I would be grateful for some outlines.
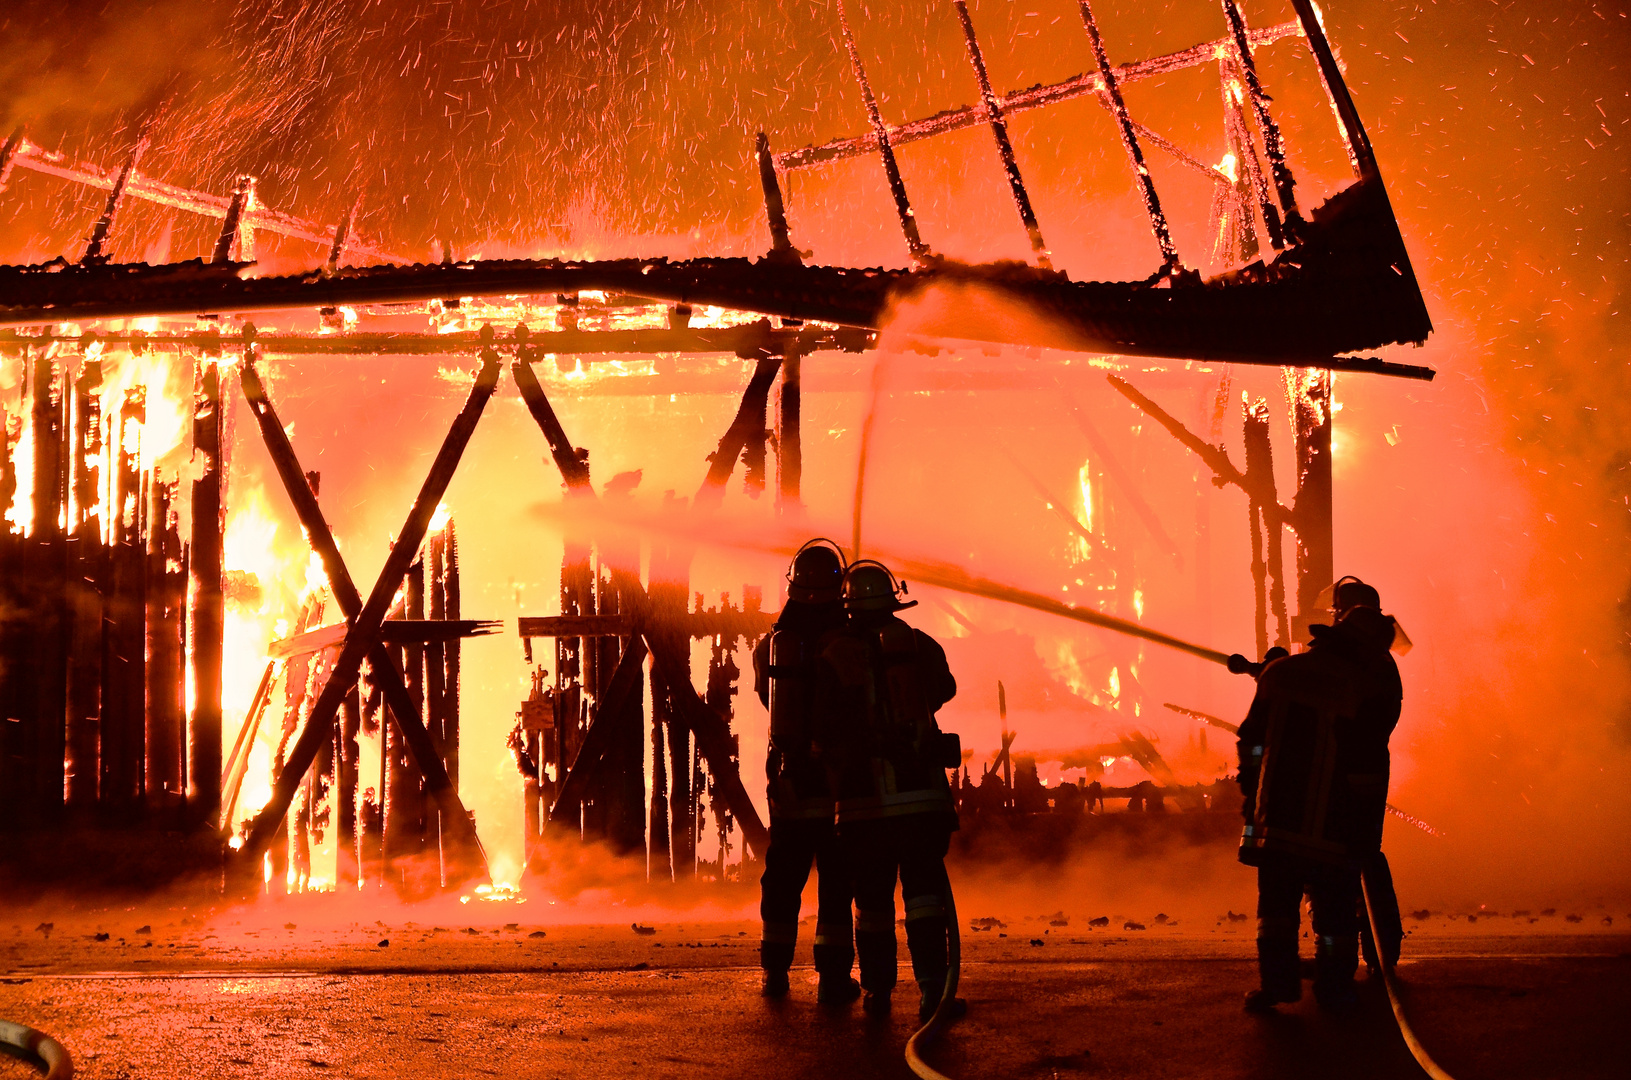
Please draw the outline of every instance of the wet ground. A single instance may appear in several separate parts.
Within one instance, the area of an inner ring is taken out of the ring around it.
[[[793,995],[773,1004],[757,996],[756,925],[730,918],[610,926],[549,924],[522,905],[449,905],[395,921],[349,920],[331,904],[306,898],[244,910],[101,911],[57,916],[37,908],[0,917],[0,1015],[48,1030],[69,1045],[84,1078],[516,1077],[907,1077],[902,1053],[916,1010],[906,971],[889,1020],[814,1004],[814,972],[795,970]],[[965,915],[963,992],[971,1011],[928,1056],[938,1068],[956,1078],[1187,1077],[1411,1077],[1420,1075],[1396,1030],[1379,983],[1365,986],[1360,1009],[1348,1016],[1326,1016],[1309,999],[1266,1019],[1242,1014],[1239,996],[1254,980],[1250,921],[1222,916],[1167,925],[1119,916],[1106,927],[1061,912],[976,930]],[[1406,961],[1407,1007],[1421,1040],[1457,1080],[1624,1077],[1631,1049],[1631,937],[1596,918],[1572,924],[1560,917],[1412,921]],[[0,1077],[27,1076],[21,1066],[0,1059]]]

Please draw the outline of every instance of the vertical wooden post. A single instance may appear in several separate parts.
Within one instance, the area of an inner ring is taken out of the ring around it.
[[[442,754],[449,778],[455,789],[459,786],[461,730],[460,681],[462,672],[461,639],[455,638],[443,646],[445,668],[444,685]],[[455,523],[450,519],[445,530],[443,590],[445,617],[450,620],[461,619],[462,591]]]
[[[0,665],[0,820],[15,821],[21,816],[23,788],[21,775],[21,724],[11,720],[20,714],[21,673],[15,664]],[[25,604],[21,558],[23,538],[21,529],[13,530],[10,523],[0,517],[0,604],[8,611],[22,611]],[[0,515],[10,509],[17,490],[16,466],[13,456],[11,418],[0,408]],[[23,627],[17,618],[0,619],[0,650],[6,655],[18,655]],[[26,345],[22,356],[25,368],[31,351]],[[5,147],[12,150],[19,133]]]
[[[672,880],[670,853],[668,778],[664,732],[664,724],[657,716],[657,706],[662,697],[657,687],[653,684],[653,720],[650,731],[652,763],[649,810],[648,843],[648,881]]]
[[[801,356],[795,347],[790,347],[783,361],[778,406],[777,460],[778,466],[778,513],[785,517],[797,517],[802,515],[801,485],[802,469],[801,414],[802,409]]]
[[[73,623],[66,707],[67,799],[71,809],[84,812],[94,806],[98,796],[102,613],[101,589],[106,576],[106,549],[102,537],[102,515],[97,511],[101,486],[100,463],[103,447],[100,400],[101,362],[93,353],[85,355],[74,391],[71,487],[75,512],[71,525],[69,561],[70,599]],[[6,501],[0,491],[0,505]]]
[[[65,498],[64,413],[68,395],[66,375],[59,387],[55,361],[47,353],[36,360],[32,374],[33,489],[33,523],[24,545],[24,570],[31,597],[26,655],[28,667],[21,718],[23,723],[24,788],[30,817],[47,822],[59,816],[64,804],[67,665],[66,636],[69,626],[63,612],[66,581],[66,549],[61,517]]]
[[[188,799],[190,812],[196,822],[212,821],[219,815],[221,798],[220,782],[222,759],[222,655],[224,636],[223,566],[224,552],[221,458],[222,429],[218,364],[207,358],[200,360],[194,416],[194,460],[203,466],[192,488],[192,518],[189,554],[189,626],[194,702],[188,725]]]
[[[145,389],[139,386],[126,390],[116,423],[109,423],[116,469],[112,490],[109,589],[104,606],[101,720],[101,802],[105,810],[127,814],[135,805],[143,789],[145,678],[145,634],[143,624],[145,605],[142,480],[140,469],[140,429],[145,421]]]
[[[1319,594],[1335,580],[1334,557],[1332,447],[1332,372],[1318,369],[1296,369],[1287,373],[1288,387],[1292,395],[1298,486],[1292,510],[1297,539],[1297,595],[1296,640],[1308,641],[1308,625],[1328,619],[1329,613],[1320,607]]]
[[[150,808],[171,807],[181,801],[185,751],[183,738],[184,690],[183,607],[186,592],[179,566],[181,560],[180,539],[170,521],[179,483],[165,483],[155,474],[149,493],[149,527],[146,546],[146,646],[147,650],[145,735],[146,749],[146,802]],[[178,563],[178,570],[170,570],[171,561]]]
[[[1244,409],[1243,432],[1246,459],[1244,484],[1249,500],[1249,518],[1253,532],[1252,549],[1253,559],[1252,570],[1257,600],[1257,633],[1258,657],[1264,655],[1268,646],[1268,630],[1271,620],[1275,628],[1274,644],[1287,648],[1290,643],[1285,603],[1283,541],[1283,523],[1279,518],[1277,493],[1274,478],[1267,405],[1262,399]]]
[[[390,878],[394,886],[405,886],[417,882],[421,869],[417,859],[424,851],[427,832],[423,791],[423,778],[402,730],[402,721],[389,709],[390,720],[388,724],[389,772],[385,820],[385,844]],[[416,714],[424,716],[423,646],[414,645],[391,650],[400,658],[409,697]],[[424,619],[424,564],[420,558],[410,565],[405,578],[405,600],[402,614],[411,619]]]
[[[556,638],[557,722],[558,744],[555,748],[556,781],[550,794],[550,809],[581,742],[585,720],[584,688],[592,684],[594,638],[564,637]],[[591,567],[589,545],[578,536],[567,535],[561,574],[561,612],[564,617],[595,614],[594,575]]]
[[[358,882],[362,860],[358,849],[358,821],[357,806],[359,770],[359,749],[358,736],[361,725],[360,691],[354,686],[343,703],[341,723],[336,727],[335,776],[336,881],[338,889],[355,888]]]
[[[666,730],[666,736],[653,732],[653,751],[656,756],[666,748],[669,760],[659,763],[654,757],[651,820],[652,877],[679,880],[695,876],[693,831],[687,824],[695,817],[690,787],[693,769],[690,733],[672,693],[653,681],[653,726]],[[676,657],[685,657],[684,674],[689,678],[690,638],[687,624],[691,552],[682,542],[654,541],[650,565],[648,640]],[[685,513],[685,502],[666,495],[663,514],[677,523]],[[667,783],[658,784],[659,774]]]

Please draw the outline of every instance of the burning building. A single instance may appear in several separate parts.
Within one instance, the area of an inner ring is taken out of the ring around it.
[[[653,877],[726,876],[762,843],[751,720],[738,714],[741,651],[768,628],[778,602],[777,559],[813,530],[900,562],[913,585],[932,586],[959,637],[989,630],[958,596],[1144,634],[1090,649],[1050,642],[1047,674],[1077,714],[1131,730],[1192,684],[1144,654],[1167,643],[1149,624],[1215,641],[1201,609],[1227,545],[1153,493],[1229,487],[1243,497],[1251,543],[1228,594],[1252,612],[1243,652],[1303,641],[1334,567],[1333,373],[1425,379],[1432,372],[1373,354],[1426,339],[1432,328],[1375,153],[1314,5],[1295,2],[1284,22],[1257,25],[1230,0],[1177,26],[1211,29],[1132,61],[1085,4],[1077,14],[1088,67],[1002,96],[977,12],[957,3],[945,22],[960,67],[944,78],[976,104],[902,120],[865,24],[832,13],[831,53],[854,78],[825,134],[741,131],[741,168],[757,200],[753,255],[561,245],[562,257],[414,233],[390,215],[403,180],[370,177],[322,200],[339,208],[327,222],[246,161],[211,191],[168,167],[180,105],[141,115],[105,162],[48,147],[23,125],[0,148],[0,186],[32,207],[67,190],[95,204],[89,239],[72,251],[19,242],[0,276],[7,563],[4,788],[10,813],[44,837],[71,821],[234,842],[229,862],[274,883],[392,881],[408,891],[479,878],[502,849],[523,862],[553,829],[644,856]],[[1060,399],[1075,458],[1064,472],[1047,440],[1013,440],[1009,512],[1035,514],[1055,533],[1010,562],[992,557],[996,529],[913,531],[888,505],[918,404],[879,424],[880,407],[920,393],[967,433],[977,410],[955,399],[1001,389]],[[1048,213],[1063,197],[1025,124],[1068,108],[1104,123],[1118,184],[1135,199],[1113,258],[1086,257]],[[995,164],[977,200],[982,228],[1000,210],[1006,239],[985,252],[933,221],[944,207],[914,155],[936,145]],[[522,481],[482,468],[480,488],[456,488],[461,459],[495,426],[551,472]],[[891,232],[854,260],[830,260],[809,236],[846,238],[821,212],[865,202]],[[317,397],[333,391],[353,410],[407,416],[391,395],[413,397],[414,417],[350,442]],[[548,558],[479,559],[504,547],[477,535],[500,520],[547,534]],[[470,657],[502,640],[505,674],[479,690],[481,735],[473,737]],[[516,827],[497,841],[470,807],[501,779]],[[404,455],[425,460],[369,490],[360,463]],[[1141,110],[1140,88],[1183,84],[1183,110],[1156,96]],[[537,503],[546,509],[500,519],[476,500]],[[647,430],[659,417],[686,422],[676,450]],[[1270,431],[1281,412],[1290,438],[1277,463]],[[810,398],[841,394],[860,425]],[[593,402],[638,402],[647,410],[597,415]],[[1100,266],[1148,263],[1115,281]],[[1207,127],[1178,122],[1202,100]]]

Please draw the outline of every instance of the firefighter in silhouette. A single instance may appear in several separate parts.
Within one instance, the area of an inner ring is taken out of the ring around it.
[[[852,1001],[860,992],[850,974],[854,959],[850,920],[852,888],[834,833],[834,804],[826,769],[814,754],[812,720],[815,666],[823,641],[844,623],[841,595],[844,562],[841,551],[831,541],[817,540],[805,545],[796,555],[789,574],[788,599],[772,632],[760,641],[754,652],[755,690],[771,714],[767,767],[770,836],[761,883],[763,994],[778,998],[789,991],[788,973],[795,950],[801,898],[813,861],[818,874],[818,906],[813,958],[819,975],[818,1000],[831,1003]]]
[[[1333,588],[1333,625],[1311,627],[1312,641],[1305,652],[1273,660],[1261,669],[1255,698],[1240,730],[1238,746],[1245,821],[1239,859],[1258,870],[1259,988],[1245,996],[1248,1011],[1263,1011],[1301,998],[1298,946],[1300,904],[1305,892],[1310,898],[1316,946],[1314,992],[1321,1006],[1340,1008],[1352,1005],[1358,957],[1358,906],[1361,869],[1379,852],[1389,773],[1388,740],[1400,716],[1403,686],[1389,650],[1397,633],[1393,619],[1381,612],[1378,591],[1356,578],[1343,578]]]
[[[944,651],[932,638],[901,621],[895,613],[916,604],[899,599],[905,589],[885,566],[874,561],[860,561],[847,569],[842,590],[847,623],[823,648],[822,706],[819,714],[818,743],[835,779],[838,835],[855,880],[855,940],[867,1010],[886,1012],[896,980],[894,893],[898,876],[904,899],[907,943],[921,996],[920,1017],[928,1018],[942,998],[948,969],[948,882],[944,861],[957,821],[946,771],[961,764],[960,742],[939,729],[934,713],[957,692]]]

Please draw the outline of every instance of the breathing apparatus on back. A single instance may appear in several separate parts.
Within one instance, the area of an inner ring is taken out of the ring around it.
[[[809,743],[809,716],[814,661],[820,646],[817,634],[806,628],[783,627],[780,620],[770,636],[768,680],[772,746],[783,749]],[[842,549],[832,540],[817,538],[805,543],[795,555],[787,576],[789,605],[836,606],[840,601],[847,566]],[[792,612],[784,611],[784,620]]]
[[[844,576],[842,594],[854,638],[864,645],[866,657],[853,657],[869,669],[866,691],[869,730],[884,743],[908,743],[919,756],[949,769],[961,762],[961,745],[957,734],[940,732],[934,718],[934,708],[919,673],[917,633],[908,625],[887,615],[916,606],[916,601],[902,600],[908,589],[885,565],[875,560],[860,560],[850,566]]]

